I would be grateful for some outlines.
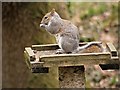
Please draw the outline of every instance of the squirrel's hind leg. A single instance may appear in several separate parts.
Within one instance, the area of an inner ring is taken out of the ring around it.
[[[79,52],[79,50],[77,49],[73,51],[72,50],[72,54],[75,54]]]

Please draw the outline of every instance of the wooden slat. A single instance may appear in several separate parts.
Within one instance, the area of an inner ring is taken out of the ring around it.
[[[110,58],[110,53],[108,52],[104,52],[100,53],[88,53],[74,54],[60,54],[50,55],[46,55],[40,56],[41,61],[59,61],[70,60],[76,59],[83,60],[81,59],[85,60],[88,59],[86,60],[93,59],[110,59],[111,57]],[[43,59],[44,59],[45,60],[43,60]]]
[[[107,60],[105,64],[120,64],[119,57],[111,57],[111,58]],[[101,62],[101,64],[102,64],[102,63]]]
[[[93,53],[79,54],[67,54],[53,55],[45,55],[40,57],[40,61],[44,62],[43,66],[45,67],[58,66],[58,67],[61,66],[76,66],[86,64],[92,65],[97,64],[108,62],[107,60],[110,60],[110,53],[109,52],[105,52],[103,53]]]
[[[111,53],[112,57],[117,56],[118,56],[117,50],[116,49],[112,43],[106,43],[108,49]]]
[[[30,59],[26,51],[24,51],[24,53],[25,61],[29,69],[31,69],[31,66]]]
[[[35,50],[41,51],[48,50],[54,50],[59,49],[59,46],[56,44],[48,44],[44,45],[32,45],[32,49]]]
[[[33,67],[43,67],[44,62],[38,62],[32,61],[34,62],[30,62],[32,68]]]
[[[25,50],[28,55],[30,59],[30,61],[34,61],[35,59],[35,55],[33,51],[30,47],[26,47]]]
[[[68,60],[59,60],[61,61],[54,59],[56,60],[46,60],[48,59],[44,60],[44,59],[40,61],[46,61],[44,62],[35,62],[35,61],[30,63],[31,65],[31,67],[51,67],[55,66],[58,67],[71,66],[75,66],[86,65],[84,64],[89,65],[97,65],[101,64],[105,66],[104,64],[120,64],[120,62],[118,58],[119,57],[111,58],[113,59],[109,58],[109,60],[107,56],[106,58],[102,58],[96,59],[97,58],[92,59],[94,58],[79,59],[74,60],[73,58],[72,58]],[[111,55],[109,54],[108,54],[109,56]]]

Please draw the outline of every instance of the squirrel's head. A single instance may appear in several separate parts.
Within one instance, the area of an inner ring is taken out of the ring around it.
[[[40,22],[40,27],[46,28],[44,27],[48,25],[49,25],[49,24],[53,17],[54,18],[60,18],[60,17],[57,12],[56,12],[54,8],[52,10],[43,17],[41,23]]]

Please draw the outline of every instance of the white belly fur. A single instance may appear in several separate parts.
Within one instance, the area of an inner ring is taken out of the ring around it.
[[[56,35],[55,36],[58,44],[60,48],[61,50],[62,48],[62,36],[61,38],[59,34],[58,34]]]
[[[62,42],[62,37],[60,37],[58,41],[58,44],[61,49],[62,49],[62,44],[61,46]]]

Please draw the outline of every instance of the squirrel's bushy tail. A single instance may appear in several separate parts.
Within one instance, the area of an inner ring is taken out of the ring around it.
[[[101,44],[103,43],[100,42],[89,42],[88,44],[78,47],[78,51],[80,51],[86,49],[92,45],[99,46],[97,47],[101,48],[101,51],[103,51]]]

